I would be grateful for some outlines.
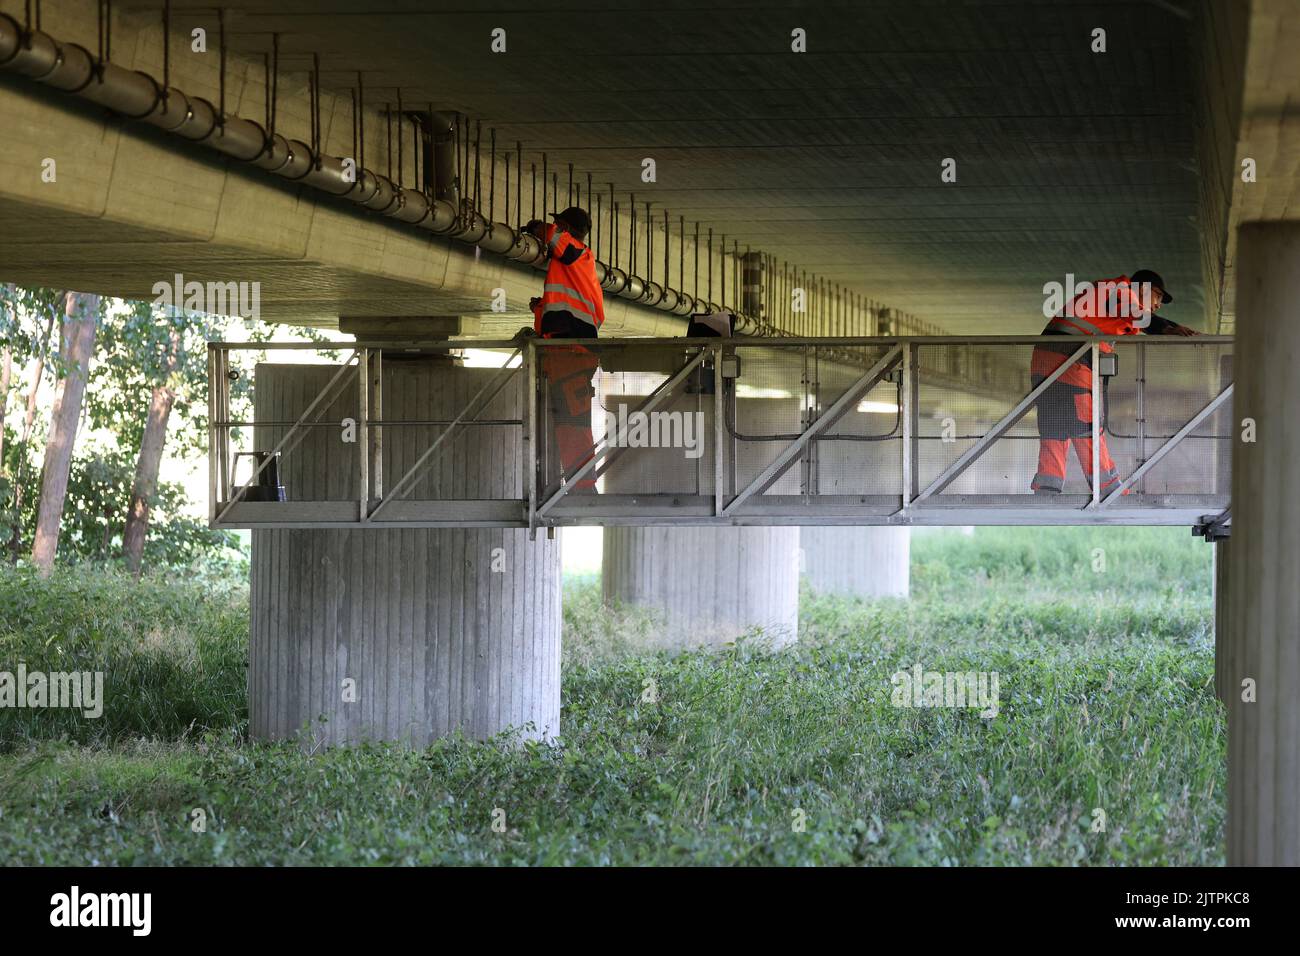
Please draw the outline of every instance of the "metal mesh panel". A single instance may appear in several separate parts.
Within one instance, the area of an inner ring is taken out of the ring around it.
[[[1032,345],[990,345],[974,349],[958,344],[919,345],[917,349],[917,491],[923,492],[987,434],[1030,391],[1029,374]],[[1030,485],[1037,466],[1038,438],[1035,410],[1031,408],[1006,434],[990,443],[983,453],[938,494],[951,495],[1030,495]],[[976,363],[990,372],[987,382],[974,383],[971,366]]]
[[[1135,386],[1130,395],[1112,393],[1112,417],[1108,425],[1108,440],[1128,449],[1120,472],[1126,476],[1152,456],[1232,382],[1231,346],[1188,342],[1166,347],[1143,347],[1143,343],[1121,343],[1121,371],[1131,367],[1127,382],[1134,384],[1138,375],[1145,379],[1140,416]],[[1232,402],[1230,397],[1191,431],[1136,484],[1137,493],[1152,495],[1230,494],[1230,458],[1233,433]]]
[[[1092,503],[1090,438],[1093,340],[833,340],[615,340],[530,343],[537,360],[525,368],[497,369],[510,350],[463,368],[433,351],[386,346],[370,353],[368,501],[364,520],[511,523],[741,523],[820,518],[861,523],[972,523],[1001,513],[1014,522],[1041,517],[1049,524],[1104,520],[1103,508],[1126,509],[1132,523],[1177,523],[1225,507],[1230,490],[1233,408],[1222,393],[1232,378],[1230,342],[1133,336],[1116,342],[1100,364],[1102,434],[1118,478],[1107,476],[1107,456],[1102,457],[1101,509]],[[215,435],[212,476],[221,502],[252,467],[232,468],[235,450],[269,452],[284,439],[341,367],[301,353],[257,365],[255,390],[248,389],[257,352],[233,351],[226,365],[218,349],[213,358]],[[227,521],[355,522],[362,478],[361,433],[341,435],[345,420],[360,418],[357,371],[350,367],[282,451],[279,470],[290,504],[314,507],[267,511],[267,497]],[[1032,399],[1035,347],[1062,357],[1086,348],[1053,390]],[[1049,471],[1064,495],[1035,495],[1030,484]],[[1041,453],[1040,429],[1052,438],[1064,479]],[[1119,480],[1132,484],[1130,495],[1112,496]]]

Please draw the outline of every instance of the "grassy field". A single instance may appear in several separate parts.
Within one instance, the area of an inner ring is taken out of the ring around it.
[[[986,529],[968,538],[951,533],[915,537],[912,601],[862,602],[804,594],[799,645],[772,655],[747,645],[674,656],[637,654],[636,639],[651,624],[637,611],[602,609],[596,579],[566,580],[562,739],[557,745],[498,746],[451,739],[418,753],[376,746],[305,756],[293,747],[248,744],[243,690],[247,601],[243,587],[199,580],[148,580],[139,586],[107,570],[77,569],[47,581],[0,570],[0,669],[105,670],[109,703],[99,721],[56,711],[0,710],[0,859],[13,863],[116,864],[506,863],[511,864],[1222,864],[1224,716],[1212,693],[1210,549],[1183,529]],[[999,676],[999,715],[985,720],[973,709],[895,708],[890,675],[920,663],[927,671],[995,671]],[[658,700],[641,700],[649,680]]]

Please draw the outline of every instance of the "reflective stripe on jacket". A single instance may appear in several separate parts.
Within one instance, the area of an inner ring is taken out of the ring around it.
[[[540,309],[541,314],[552,312],[568,312],[599,329],[604,320],[603,295],[596,277],[594,256],[584,244],[554,224],[549,224],[545,226],[544,239],[550,255]]]
[[[1152,318],[1150,314],[1144,315],[1138,287],[1131,285],[1127,275],[1092,283],[1091,288],[1074,298],[1066,307],[1063,315],[1050,320],[1042,334],[1089,335],[1117,336],[1122,335],[1135,335],[1148,326]],[[1099,345],[1100,351],[1109,353],[1114,351],[1112,343],[1104,342]]]

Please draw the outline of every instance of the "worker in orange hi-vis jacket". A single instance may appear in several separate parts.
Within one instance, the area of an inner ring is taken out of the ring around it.
[[[1052,318],[1041,335],[1133,335],[1141,333],[1188,336],[1199,333],[1154,314],[1173,299],[1160,275],[1149,270],[1139,270],[1132,275],[1100,280],[1066,305],[1062,315]],[[1086,354],[1046,389],[1036,402],[1040,444],[1039,465],[1030,487],[1036,494],[1058,494],[1063,490],[1071,442],[1090,487],[1092,479],[1092,355]],[[1077,343],[1036,345],[1031,358],[1031,382],[1035,388],[1077,350]],[[1100,486],[1103,494],[1121,480],[1105,442],[1104,435],[1099,435]],[[1113,353],[1113,345],[1108,342],[1099,344],[1100,352]],[[1105,393],[1101,418],[1105,420]]]
[[[589,215],[577,206],[552,215],[551,225],[535,220],[523,228],[547,246],[548,262],[543,294],[529,302],[535,318],[534,332],[544,338],[595,338],[604,319],[603,294],[596,276],[594,255],[584,243],[590,229]],[[541,373],[547,381],[555,440],[562,475],[569,480],[592,456],[594,443],[591,418],[594,374],[600,363],[593,351],[577,345],[541,348]],[[573,484],[572,491],[593,492],[596,480],[589,475]]]

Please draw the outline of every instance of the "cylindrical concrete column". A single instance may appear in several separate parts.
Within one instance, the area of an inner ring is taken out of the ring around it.
[[[816,592],[873,598],[892,596],[907,597],[910,585],[910,527],[888,527],[825,526],[801,528],[800,540],[803,571],[811,588]]]
[[[606,602],[634,604],[653,609],[661,620],[663,644],[674,647],[723,643],[751,632],[774,648],[797,639],[799,527],[607,527],[605,531],[602,577]]]
[[[1213,543],[1213,556],[1212,585],[1214,608],[1214,684],[1216,697],[1226,705],[1233,681],[1231,663],[1228,656],[1233,648],[1228,638],[1229,628],[1229,538],[1223,538]]]
[[[1228,711],[1228,861],[1230,865],[1300,865],[1300,652],[1300,514],[1296,492],[1300,463],[1300,376],[1295,373],[1300,350],[1300,223],[1250,223],[1238,230],[1234,414],[1231,568],[1227,587],[1231,675]],[[1254,420],[1254,441],[1243,441],[1243,419]]]
[[[799,527],[742,527],[606,527],[602,573],[604,601],[649,607],[661,623],[657,637],[664,647],[679,647],[724,643],[751,632],[774,648],[798,639]],[[603,489],[606,494],[631,494],[641,491],[713,493],[713,397],[709,395],[699,400],[700,435],[709,436],[704,454],[692,459],[680,449],[633,449],[605,475]],[[797,402],[786,399],[737,399],[738,427],[741,433],[791,429],[799,422]],[[727,441],[723,457],[729,467],[734,444],[739,480],[757,473],[780,445]],[[619,405],[639,406],[642,395],[608,393],[601,400],[607,413],[617,417]],[[677,398],[672,408],[689,410],[696,406],[696,395]],[[778,486],[786,493],[797,487],[798,475],[787,475]]]
[[[560,574],[558,541],[516,529],[366,529],[260,530],[253,532],[249,690],[251,735],[260,741],[300,737],[308,745],[391,739],[419,747],[458,729],[478,739],[532,723],[526,736],[554,736],[559,725]],[[518,496],[521,469],[518,427],[473,427],[449,442],[407,500]],[[356,376],[350,372],[345,393],[324,412],[319,426],[283,461],[282,477],[290,501],[358,501],[360,442],[347,443],[341,422],[358,416]],[[384,421],[450,421],[496,370],[459,368],[444,362],[388,360],[383,365],[382,399]],[[338,366],[258,365],[254,385],[258,421],[292,422],[304,411]],[[387,491],[430,444],[442,426],[383,427],[382,474]],[[507,387],[479,416],[488,420],[519,416],[518,390]],[[285,426],[258,426],[254,443],[259,450],[272,449],[286,431]]]

